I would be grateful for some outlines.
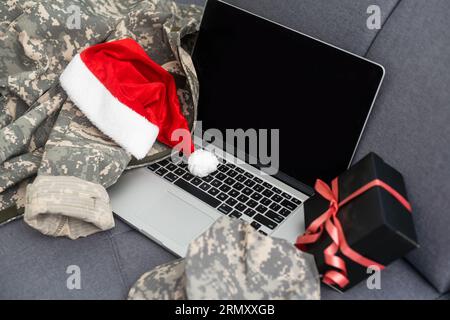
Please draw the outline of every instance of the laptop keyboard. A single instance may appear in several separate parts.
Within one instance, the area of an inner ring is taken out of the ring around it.
[[[195,177],[189,173],[187,166],[181,159],[175,162],[169,158],[148,166],[148,169],[209,205],[225,215],[236,218],[241,218],[250,222],[253,227],[264,234],[270,233],[292,213],[302,202],[298,199],[284,192],[270,183],[235,165],[224,160],[219,166],[217,171],[204,178]]]

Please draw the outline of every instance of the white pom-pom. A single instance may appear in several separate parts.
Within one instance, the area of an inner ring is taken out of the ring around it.
[[[211,173],[217,170],[219,163],[217,157],[213,154],[211,152],[199,149],[191,154],[188,160],[188,168],[191,173],[195,176],[202,177],[206,177]]]

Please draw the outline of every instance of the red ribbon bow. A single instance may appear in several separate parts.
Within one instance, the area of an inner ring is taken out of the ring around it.
[[[382,270],[384,266],[359,254],[359,253],[350,248],[347,242],[340,222],[337,216],[340,208],[362,194],[374,187],[380,187],[386,190],[395,198],[410,212],[412,211],[410,203],[399,193],[394,189],[379,179],[374,180],[360,188],[343,200],[339,202],[338,195],[338,177],[332,181],[331,189],[326,183],[321,180],[316,180],[315,189],[319,194],[330,202],[329,208],[320,216],[309,225],[304,234],[297,239],[296,246],[300,249],[304,251],[306,245],[317,242],[325,229],[333,242],[324,250],[325,263],[334,268],[325,272],[323,278],[323,282],[330,285],[337,285],[341,288],[346,287],[349,283],[345,261],[340,257],[335,255],[340,251],[344,256],[361,265],[367,267],[375,266]]]

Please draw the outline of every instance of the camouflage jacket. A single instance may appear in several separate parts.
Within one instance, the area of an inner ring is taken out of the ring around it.
[[[158,299],[195,300],[257,300],[290,299],[303,300],[320,299],[320,278],[314,262],[313,256],[300,251],[286,241],[262,235],[249,224],[240,220],[223,217],[214,224],[202,235],[190,244],[186,258],[160,266],[142,275],[130,290],[128,298],[132,300],[154,300]]]
[[[37,215],[43,211],[66,214],[66,220],[56,216],[52,226],[40,227],[42,232],[50,234],[69,235],[67,229],[80,227],[76,221],[66,222],[75,212],[61,205],[65,201],[74,201],[81,195],[89,197],[95,195],[101,203],[105,194],[104,189],[112,185],[125,169],[145,165],[169,155],[170,149],[157,143],[146,158],[138,162],[95,128],[70,100],[59,85],[59,76],[74,55],[89,46],[97,43],[130,37],[139,42],[153,60],[160,64],[174,76],[183,112],[192,128],[198,97],[198,83],[189,53],[200,21],[201,8],[191,5],[179,5],[169,0],[99,0],[93,1],[53,0],[47,1],[17,0],[0,2],[0,224],[20,216],[27,203],[33,203],[32,214]],[[92,219],[89,233],[112,225]],[[42,178],[26,191],[36,175]],[[110,211],[109,204],[105,203],[99,211]],[[62,194],[73,194],[73,199],[65,199]],[[82,201],[78,206],[87,204]],[[87,194],[82,190],[90,190]]]

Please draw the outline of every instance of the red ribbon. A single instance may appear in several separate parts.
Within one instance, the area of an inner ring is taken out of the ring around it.
[[[320,216],[309,225],[304,234],[297,239],[296,246],[305,252],[305,245],[317,242],[322,235],[325,229],[333,242],[324,250],[325,263],[335,269],[326,271],[323,277],[323,282],[330,285],[337,285],[341,288],[346,287],[349,283],[345,261],[336,254],[340,251],[344,256],[361,265],[366,267],[375,266],[382,270],[384,266],[363,256],[349,247],[345,237],[342,226],[337,216],[340,208],[372,188],[376,187],[380,187],[386,190],[410,212],[412,211],[411,205],[401,194],[384,182],[378,179],[374,180],[360,188],[343,200],[339,202],[338,195],[338,177],[332,181],[331,189],[326,183],[318,179],[315,185],[315,189],[319,194],[330,202],[329,208]]]

